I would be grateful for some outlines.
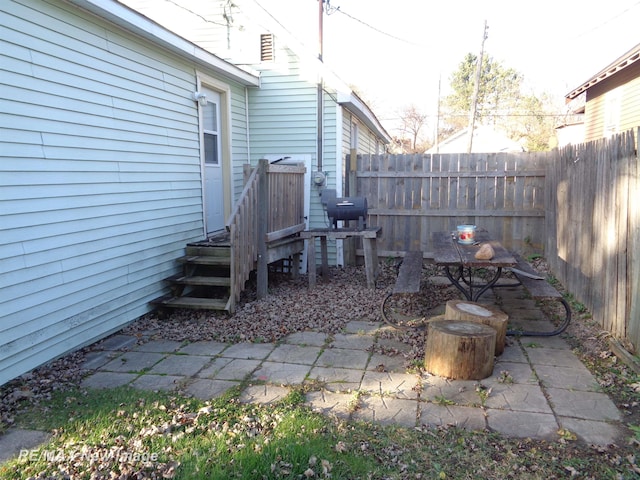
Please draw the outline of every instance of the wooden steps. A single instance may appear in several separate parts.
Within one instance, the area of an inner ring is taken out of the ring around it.
[[[241,291],[245,286],[243,282],[234,286],[231,271],[231,246],[229,236],[227,235],[210,240],[186,245],[185,255],[177,259],[182,265],[182,272],[166,279],[170,285],[171,293],[150,302],[160,310],[172,308],[226,311],[230,313],[234,312],[237,298],[232,295],[234,288]],[[267,245],[266,256],[268,263],[292,257],[294,266],[291,271],[292,276],[296,276],[298,272],[299,256],[304,248],[304,238],[292,236],[274,240]]]
[[[152,303],[160,308],[180,308],[206,310],[233,311],[233,304],[230,300],[231,294],[231,276],[230,272],[231,256],[231,251],[228,239],[222,238],[212,242],[205,242],[187,245],[185,255],[177,260],[183,264],[183,272],[166,279],[170,284],[171,294],[156,299]]]

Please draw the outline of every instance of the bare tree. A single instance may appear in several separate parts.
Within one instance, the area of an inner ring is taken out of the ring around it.
[[[415,105],[411,104],[399,112],[399,116],[401,123],[401,140],[408,140],[408,142],[403,141],[402,143],[406,150],[405,153],[421,153],[429,148],[429,142],[423,139],[421,133],[426,130],[427,124],[427,115],[421,112]],[[408,148],[405,143],[409,143]]]

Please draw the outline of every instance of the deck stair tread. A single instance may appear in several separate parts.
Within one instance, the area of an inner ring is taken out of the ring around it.
[[[164,296],[153,301],[154,304],[172,308],[187,308],[207,310],[226,310],[228,301],[227,299],[218,299],[198,297],[180,296],[181,297],[168,296]]]
[[[168,278],[167,280],[173,283],[188,285],[215,286],[230,286],[230,279],[228,276],[224,277],[204,276],[202,275],[190,276],[179,274]]]
[[[183,263],[188,263],[194,265],[205,265],[222,266],[226,266],[230,265],[230,257],[223,256],[207,255],[187,255],[182,257],[177,260]]]

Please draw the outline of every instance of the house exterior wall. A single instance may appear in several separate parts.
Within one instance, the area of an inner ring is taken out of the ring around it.
[[[605,137],[610,133],[619,133],[640,126],[640,61],[635,63],[588,89],[585,108],[585,141],[587,142]],[[618,105],[614,132],[606,125],[611,118],[608,110],[614,104]]]
[[[185,243],[203,237],[203,214],[197,106],[191,97],[196,85],[196,66],[64,1],[0,2],[0,48],[3,54],[0,72],[0,384],[53,359],[118,330],[150,309],[148,302],[164,293],[164,279],[177,271],[175,259],[183,254]],[[246,130],[243,87],[230,83],[234,139],[238,141]]]
[[[158,2],[151,0],[120,0],[128,5],[213,53],[236,64],[248,65],[260,73],[260,89],[249,89],[249,156],[254,166],[260,158],[271,158],[275,155],[309,156],[314,169],[321,164],[322,171],[328,174],[326,187],[336,189],[341,193],[344,167],[344,142],[349,142],[350,136],[345,137],[342,128],[341,110],[336,100],[336,84],[325,77],[323,101],[322,158],[318,159],[317,137],[317,83],[323,67],[315,55],[301,49],[297,41],[278,28],[270,29],[275,21],[253,1],[241,0],[231,3],[225,0],[214,0],[188,5],[186,1],[170,2]],[[311,187],[309,228],[321,228],[329,225],[316,188]],[[274,33],[274,60],[262,61],[260,57],[260,34]],[[369,153],[375,146],[370,137],[373,132],[363,127],[359,142],[363,153]],[[336,264],[340,255],[333,246],[329,244],[329,263]],[[234,176],[236,193],[240,191],[241,176]]]

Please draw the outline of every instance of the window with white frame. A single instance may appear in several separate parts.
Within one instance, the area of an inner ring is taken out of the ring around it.
[[[621,98],[621,87],[619,87],[606,93],[604,101],[604,128],[603,137],[609,137],[619,132],[620,122]]]
[[[350,148],[357,151],[358,150],[359,134],[359,130],[358,125],[356,122],[352,122],[351,127],[351,137]]]

